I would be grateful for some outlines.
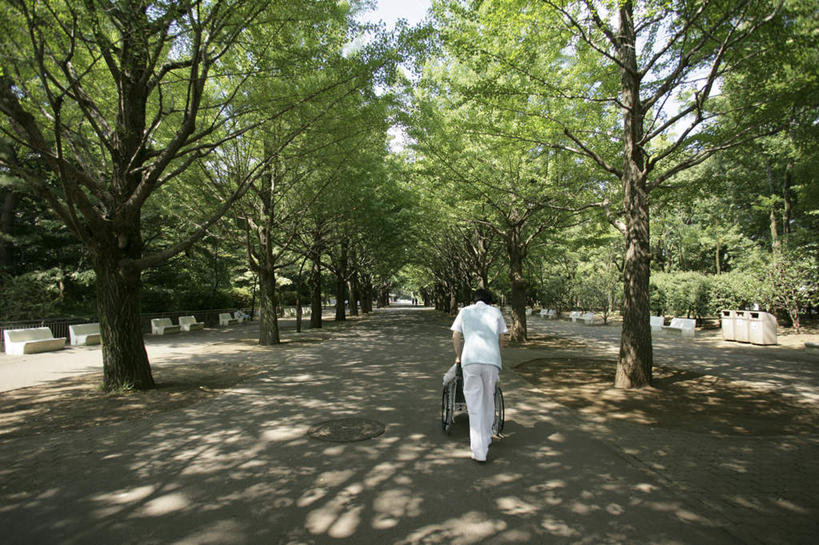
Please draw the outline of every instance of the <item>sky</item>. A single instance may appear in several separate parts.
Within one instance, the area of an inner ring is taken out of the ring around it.
[[[410,25],[414,25],[421,21],[429,8],[431,4],[431,0],[377,0],[377,6],[376,10],[361,17],[362,21],[371,22],[383,21],[390,28],[394,27],[396,21],[400,18],[406,19]]]
[[[383,21],[388,29],[392,29],[398,19],[405,19],[411,27],[423,19],[431,4],[431,0],[377,0],[377,9],[358,18],[363,22],[374,22]],[[393,151],[401,151],[405,146],[408,138],[399,127],[393,127],[388,131],[393,138],[390,146]]]

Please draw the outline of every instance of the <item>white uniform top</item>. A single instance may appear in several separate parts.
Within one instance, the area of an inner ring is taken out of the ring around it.
[[[458,314],[450,329],[462,333],[464,337],[464,344],[461,357],[462,365],[481,363],[502,367],[499,342],[499,336],[508,331],[505,321],[499,309],[480,301],[461,309]]]

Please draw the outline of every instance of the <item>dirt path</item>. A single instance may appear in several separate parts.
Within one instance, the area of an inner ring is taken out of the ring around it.
[[[779,470],[800,493],[773,498],[770,491],[753,488],[757,438],[726,435],[717,462],[707,468],[693,467],[686,453],[704,442],[703,434],[655,429],[628,421],[599,420],[561,403],[509,368],[571,349],[571,338],[558,350],[546,347],[508,349],[502,379],[508,407],[505,436],[490,448],[490,463],[480,467],[468,459],[466,418],[459,419],[450,437],[440,431],[440,378],[451,359],[447,319],[427,310],[397,309],[331,328],[318,337],[297,339],[275,348],[258,347],[250,331],[233,339],[203,337],[201,345],[152,358],[154,365],[238,366],[249,370],[244,381],[217,391],[183,408],[91,426],[43,429],[39,434],[9,436],[0,443],[0,530],[4,543],[243,543],[304,544],[339,543],[441,544],[504,543],[673,544],[812,543],[818,529],[816,497],[809,489],[816,477],[816,437],[782,442],[782,453],[813,454],[793,472],[788,458]],[[357,442],[327,442],[309,435],[318,424],[344,418],[362,419],[360,431],[373,422],[383,425],[383,434]],[[736,503],[727,504],[728,489],[704,493],[699,479],[681,480],[688,473],[712,475],[711,487],[734,482]],[[743,525],[755,515],[780,516],[780,524],[765,535]],[[583,354],[607,352],[603,343],[582,349]],[[662,469],[653,461],[667,451]]]
[[[518,366],[518,370],[544,394],[575,410],[585,429],[615,447],[624,457],[654,473],[658,481],[686,495],[693,503],[704,507],[745,543],[764,544],[813,543],[819,533],[819,498],[813,485],[819,477],[819,356],[804,350],[803,342],[780,338],[780,346],[759,347],[722,342],[719,332],[705,332],[693,340],[661,335],[654,339],[655,388],[629,393],[611,389],[620,328],[533,320],[529,329],[545,353]]]

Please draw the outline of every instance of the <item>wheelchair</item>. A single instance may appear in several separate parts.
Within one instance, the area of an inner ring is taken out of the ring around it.
[[[450,432],[456,416],[461,413],[467,410],[465,399],[463,392],[463,373],[460,365],[458,365],[455,378],[448,383],[443,388],[441,406],[441,422],[442,430],[448,434]],[[492,429],[492,434],[496,436],[500,435],[503,430],[505,419],[505,412],[503,394],[499,380],[496,385],[494,397],[495,413]]]

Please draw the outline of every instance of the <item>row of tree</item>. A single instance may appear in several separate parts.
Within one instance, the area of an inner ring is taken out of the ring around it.
[[[81,244],[95,298],[101,330],[105,388],[151,388],[154,384],[139,322],[143,273],[154,274],[199,252],[243,254],[247,271],[259,279],[262,344],[278,343],[276,277],[284,267],[295,271],[291,280],[311,284],[314,326],[320,326],[323,273],[329,269],[337,280],[338,317],[344,319],[345,286],[352,286],[351,300],[362,299],[365,309],[382,277],[389,277],[398,263],[391,251],[407,233],[400,207],[408,200],[386,148],[392,97],[374,90],[387,84],[399,57],[389,36],[352,48],[353,38],[362,30],[353,18],[362,3],[328,0],[255,2],[249,0],[81,2],[62,0],[13,0],[0,5],[0,98],[4,220],[3,265],[13,268],[24,238],[12,236],[18,203],[33,202],[46,218],[55,219]]]
[[[554,306],[562,285],[575,284],[570,307],[596,293],[607,302],[599,307],[622,310],[623,329],[615,386],[638,387],[650,383],[653,361],[649,316],[652,308],[651,271],[699,270],[716,274],[745,267],[781,267],[772,273],[809,300],[816,295],[816,131],[819,118],[815,4],[801,1],[700,0],[696,1],[613,0],[468,2],[435,0],[432,33],[415,90],[411,132],[418,185],[432,203],[443,203],[448,213],[428,224],[442,237],[427,242],[415,276],[441,309],[451,309],[467,287],[491,283],[508,294],[512,310],[511,338],[526,339],[525,306],[535,301]],[[787,264],[798,263],[806,274],[796,278]],[[765,221],[767,234],[754,223]]]
[[[66,0],[11,0],[0,5],[0,146],[0,266],[6,270],[3,293],[37,302],[34,286],[41,281],[81,302],[94,300],[101,325],[106,388],[154,384],[138,324],[141,303],[216,302],[223,287],[258,286],[262,344],[279,343],[277,310],[282,284],[290,284],[297,308],[312,305],[312,326],[320,328],[322,296],[333,292],[339,321],[361,301],[364,312],[396,282],[405,282],[443,311],[454,311],[473,287],[492,287],[510,302],[512,340],[526,341],[526,306],[536,302],[556,308],[584,307],[623,314],[623,333],[615,385],[630,388],[650,384],[653,361],[648,314],[683,306],[677,285],[693,285],[696,275],[722,275],[720,301],[745,301],[767,292],[765,304],[787,309],[798,321],[799,307],[815,299],[819,192],[815,182],[818,115],[816,13],[810,0],[675,0],[479,1],[435,0],[427,27],[391,36],[378,35],[362,47],[354,15],[367,2],[299,1],[70,2]],[[402,125],[412,144],[400,154],[391,152],[386,134],[394,125]],[[768,289],[738,289],[739,279],[767,283]],[[418,71],[403,77],[410,56]],[[403,78],[403,92],[384,92]]]

